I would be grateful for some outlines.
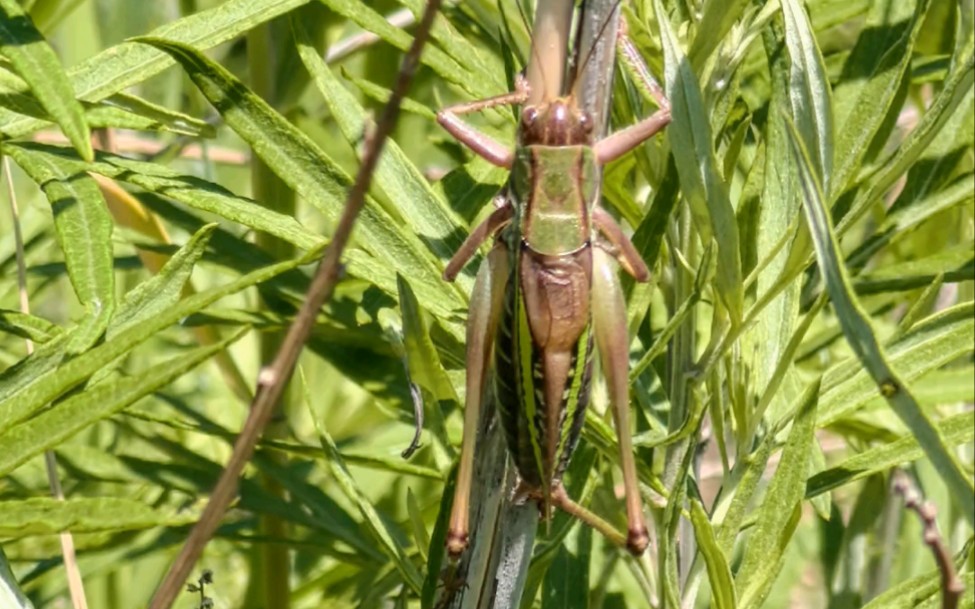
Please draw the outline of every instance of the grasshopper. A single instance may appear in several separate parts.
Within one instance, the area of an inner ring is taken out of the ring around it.
[[[511,170],[507,189],[496,199],[497,209],[471,233],[444,269],[444,280],[452,281],[487,239],[495,241],[475,279],[467,325],[465,418],[459,472],[446,541],[449,555],[458,559],[468,543],[469,503],[477,424],[493,367],[493,387],[508,448],[520,478],[517,498],[538,501],[544,519],[549,519],[553,505],[582,520],[637,556],[645,550],[650,540],[644,521],[630,434],[628,382],[628,341],[624,300],[616,263],[638,281],[647,282],[651,273],[620,226],[599,204],[600,167],[634,149],[670,122],[670,105],[645,68],[640,73],[659,108],[653,115],[629,127],[597,141],[592,117],[578,106],[573,93],[533,101],[532,81],[519,77],[514,92],[448,107],[437,113],[438,122],[459,141],[492,164]],[[580,436],[590,392],[594,343],[604,369],[621,451],[628,529],[626,536],[569,497],[560,481]],[[522,104],[515,148],[510,149],[465,123],[460,116],[496,106]],[[632,61],[632,45],[623,47]]]

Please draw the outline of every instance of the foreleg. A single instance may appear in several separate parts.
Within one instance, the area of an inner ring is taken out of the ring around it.
[[[660,87],[652,76],[646,64],[627,35],[625,20],[621,20],[617,38],[619,58],[633,69],[638,81],[657,103],[659,109],[651,116],[640,121],[597,142],[594,147],[596,159],[601,164],[605,164],[620,157],[653,136],[671,122],[670,104]]]
[[[501,105],[522,104],[528,99],[528,86],[525,80],[519,77],[516,81],[516,90],[512,92],[486,99],[472,102],[467,102],[444,108],[437,113],[437,120],[439,124],[459,141],[470,148],[474,152],[489,162],[502,168],[511,168],[514,156],[512,150],[472,127],[461,119],[461,115],[479,111]]]

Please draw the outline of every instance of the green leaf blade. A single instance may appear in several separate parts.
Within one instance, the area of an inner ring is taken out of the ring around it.
[[[785,20],[785,40],[792,62],[790,72],[790,103],[797,130],[804,144],[812,155],[827,192],[831,192],[834,154],[834,129],[832,111],[831,91],[822,54],[816,42],[812,26],[800,0],[782,0],[782,9]]]
[[[166,51],[179,61],[201,91],[223,116],[228,125],[250,145],[258,156],[290,187],[315,206],[332,221],[338,221],[351,180],[311,139],[287,121],[222,67],[189,46],[166,40],[143,38],[142,42]],[[416,235],[398,229],[397,223],[372,199],[367,196],[367,202],[359,216],[356,227],[357,240],[382,263],[386,270],[370,269],[380,287],[392,294],[396,293],[395,273],[410,277],[414,287],[435,313],[445,317],[466,304],[458,288],[442,281],[440,264]],[[355,274],[359,270],[353,263],[349,270]]]
[[[9,59],[47,113],[55,120],[80,156],[89,162],[93,157],[90,129],[86,121],[82,105],[77,101],[73,87],[56,53],[37,29],[29,16],[15,0],[0,0],[0,53]]]
[[[199,48],[209,48],[233,38],[275,17],[309,2],[311,0],[229,0],[211,9],[202,11],[152,30],[150,35],[191,44]],[[105,50],[67,70],[78,99],[89,102],[96,102],[147,79],[172,65],[173,61],[166,54],[144,46],[126,42]],[[0,130],[12,137],[22,136],[43,126],[44,121],[0,109]]]
[[[780,462],[759,509],[756,529],[751,532],[741,566],[736,577],[736,586],[741,608],[756,608],[762,606],[781,568],[786,547],[798,522],[810,461],[811,446],[815,440],[814,435],[818,395],[820,387],[818,380],[808,387],[799,401],[797,416],[794,420]]]
[[[40,186],[51,203],[57,239],[64,255],[69,277],[76,295],[88,313],[80,331],[73,334],[68,349],[69,354],[81,353],[91,347],[105,331],[115,310],[114,256],[111,239],[113,224],[107,205],[96,182],[84,172],[77,172],[68,164],[62,164],[56,159],[41,158],[21,153],[21,149],[12,146],[4,148],[23,170]]]
[[[199,311],[221,298],[265,281],[308,262],[307,256],[264,267],[241,277],[234,281],[191,296],[140,324],[124,331],[79,356],[63,362],[63,351],[54,350],[43,359],[33,358],[26,360],[23,365],[9,369],[0,374],[0,429],[24,420],[45,405],[91,376],[120,356],[131,351],[155,334],[191,314]],[[12,376],[17,382],[9,382]]]
[[[138,375],[120,380],[112,379],[94,385],[23,423],[5,429],[0,435],[0,442],[6,448],[0,458],[0,476],[5,475],[29,459],[46,450],[53,449],[72,436],[100,420],[110,417],[130,406],[140,399],[169,384],[245,335],[246,328],[217,343],[200,348],[156,365]]]
[[[914,44],[930,4],[929,0],[892,2],[881,0],[875,2],[859,40],[844,65],[844,70],[862,76],[846,79],[833,91],[838,129],[833,161],[834,175],[831,194],[838,195],[844,191],[864,159],[870,145],[888,117],[888,112],[902,86],[904,76],[910,67]]]
[[[730,568],[726,556],[719,546],[708,515],[700,501],[692,499],[690,503],[691,522],[694,528],[696,540],[705,562],[714,605],[715,609],[734,609],[737,605],[735,590]]]
[[[75,533],[100,532],[117,532],[151,528],[159,526],[177,526],[193,522],[194,516],[190,514],[179,516],[167,514],[133,499],[109,497],[88,497],[61,499],[38,497],[29,499],[0,501],[0,513],[5,514],[0,526],[0,536],[19,536],[51,535],[70,530]]]
[[[964,473],[939,432],[918,404],[910,389],[890,365],[886,354],[878,341],[868,318],[854,295],[817,177],[812,167],[799,134],[794,130],[790,141],[800,169],[800,182],[804,198],[804,213],[813,241],[818,263],[846,339],[852,349],[894,411],[913,432],[957,502],[970,525],[975,525],[975,486],[970,478]]]
[[[670,98],[673,120],[667,130],[680,178],[683,193],[690,205],[696,225],[705,243],[715,238],[718,248],[718,271],[716,279],[719,293],[734,323],[741,322],[744,303],[739,237],[734,211],[729,200],[727,188],[720,176],[715,160],[709,119],[704,104],[698,81],[671,28],[660,0],[655,0],[656,13],[659,19],[666,66],[666,88]]]

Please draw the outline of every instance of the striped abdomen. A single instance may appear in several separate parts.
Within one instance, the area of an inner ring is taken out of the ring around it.
[[[508,282],[494,350],[495,368],[495,390],[509,449],[524,482],[536,488],[548,489],[551,483],[560,479],[577,444],[589,398],[593,347],[589,305],[592,267],[590,245],[560,256],[544,256],[523,245],[517,251],[513,263],[521,272],[514,272]]]

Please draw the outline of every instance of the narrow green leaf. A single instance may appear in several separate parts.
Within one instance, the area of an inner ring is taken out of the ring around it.
[[[118,312],[112,321],[106,334],[109,339],[123,331],[145,321],[171,307],[176,305],[196,263],[202,255],[213,233],[217,229],[217,224],[208,224],[195,233],[189,241],[173,255],[157,273],[127,293],[120,304]]]
[[[910,200],[900,197],[895,205],[891,207],[888,214],[875,234],[861,243],[848,257],[848,264],[853,268],[865,265],[872,255],[881,250],[892,241],[907,234],[910,230],[944,211],[971,201],[975,198],[975,175],[968,173],[958,177],[949,184],[918,199]]]
[[[65,531],[77,533],[126,531],[164,526],[177,526],[193,522],[197,516],[191,513],[180,515],[165,514],[142,502],[130,499],[109,497],[83,497],[60,500],[48,497],[37,497],[28,499],[0,501],[0,512],[5,516],[0,523],[0,535],[7,537],[19,537],[56,534]]]
[[[277,16],[309,2],[309,0],[229,0],[211,9],[201,11],[155,29],[149,35],[190,44],[200,49],[206,49],[231,39]],[[172,65],[173,61],[165,54],[146,46],[126,42],[106,49],[71,68],[68,73],[77,98],[89,102],[96,102],[145,80]],[[44,121],[0,110],[0,130],[11,137],[22,136],[43,126]]]
[[[0,607],[12,609],[34,609],[34,606],[22,591],[19,586],[11,570],[5,554],[0,547]]]
[[[929,255],[877,268],[868,273],[861,274],[853,283],[854,291],[859,294],[868,294],[884,292],[900,292],[928,286],[939,276],[950,282],[970,281],[975,278],[975,242],[969,241],[934,251]]]
[[[25,154],[21,148],[11,146],[4,148],[18,165],[42,188],[51,204],[58,243],[63,251],[69,277],[76,295],[86,310],[86,318],[81,322],[82,328],[72,336],[67,347],[68,354],[80,353],[91,347],[104,332],[115,309],[115,297],[112,244],[111,239],[113,224],[107,205],[96,182],[90,176],[52,158],[42,158]]]
[[[763,34],[766,55],[768,59],[772,90],[765,130],[765,149],[758,208],[756,258],[763,261],[778,251],[759,273],[756,284],[758,293],[765,294],[776,285],[788,262],[789,250],[780,246],[783,235],[794,235],[802,205],[797,194],[796,171],[793,157],[789,154],[787,128],[784,117],[791,104],[789,95],[790,63],[785,48],[784,32],[780,23],[774,19]],[[805,330],[796,333],[801,281],[792,278],[780,295],[769,303],[755,319],[755,326],[749,331],[748,344],[755,344],[754,383],[764,391],[760,404],[752,414],[747,414],[752,431],[767,407],[773,403],[788,403],[796,383],[791,382],[794,372],[792,365],[794,351],[789,338],[801,335]],[[783,385],[785,392],[769,391]],[[808,316],[806,325],[811,324],[816,317]]]
[[[705,109],[697,78],[676,39],[660,0],[655,0],[654,4],[660,27],[666,67],[665,78],[672,109],[673,121],[667,128],[684,196],[690,204],[695,223],[704,244],[716,239],[719,254],[716,282],[721,298],[735,325],[741,321],[743,308],[742,277],[739,238],[734,212],[715,160],[708,114]]]
[[[315,251],[302,257],[261,268],[224,285],[190,296],[139,325],[128,329],[77,357],[65,362],[52,355],[47,359],[60,363],[53,366],[46,360],[27,359],[25,365],[0,374],[0,428],[17,423],[29,417],[39,409],[83,381],[120,356],[131,351],[156,333],[228,295],[233,294],[309,262],[319,252]],[[7,383],[8,376],[15,376],[19,383]]]
[[[494,74],[503,74],[500,70],[486,71],[471,71],[460,65],[458,61],[432,44],[424,50],[421,61],[435,71],[443,79],[456,85],[475,98],[487,97],[506,87],[506,83],[489,78]],[[327,6],[340,15],[349,19],[394,47],[405,52],[410,46],[411,38],[406,32],[393,26],[380,14],[365,4],[351,0],[320,0]],[[470,53],[479,54],[472,46],[465,50]],[[457,52],[456,55],[463,56],[464,52]]]
[[[36,343],[45,343],[63,332],[61,328],[42,318],[16,311],[0,309],[0,331],[8,333],[28,339]]]
[[[293,218],[265,208],[252,200],[234,194],[217,184],[177,172],[162,165],[134,160],[98,151],[95,163],[88,164],[66,154],[66,149],[47,145],[24,142],[4,145],[4,150],[14,157],[24,158],[26,162],[38,164],[56,164],[76,174],[89,171],[116,180],[125,182],[183,203],[190,207],[214,214],[231,221],[276,236],[303,249],[310,249],[324,244],[323,238],[306,229]]]
[[[929,0],[875,0],[856,45],[844,63],[843,73],[857,76],[842,79],[833,93],[835,115],[838,128],[834,157],[834,176],[829,194],[835,198],[843,192],[860,167],[871,144],[888,117],[890,111],[899,112],[899,107],[891,109],[913,57],[913,46],[930,4]]]
[[[835,551],[835,563],[827,573],[831,573],[829,585],[832,598],[845,599],[847,607],[858,607],[863,605],[863,588],[864,550],[870,543],[879,541],[876,532],[882,525],[886,504],[899,500],[892,496],[883,476],[876,475],[869,478],[855,489],[849,489],[856,493],[851,499],[849,512],[843,515],[842,533]],[[895,539],[888,540],[893,544]],[[838,529],[841,523],[836,523]]]
[[[78,329],[75,325],[48,341],[39,345],[31,355],[21,360],[0,373],[0,427],[2,429],[7,415],[5,400],[14,395],[42,375],[55,369],[67,357],[66,346],[70,337]]]
[[[575,526],[559,546],[543,580],[541,598],[541,609],[585,609],[589,607],[589,574],[592,555],[592,528],[575,522]]]
[[[357,466],[395,474],[413,476],[443,482],[443,474],[436,469],[404,461],[402,457],[398,454],[392,457],[388,457],[346,452],[342,452],[342,458],[348,464],[352,464]],[[320,455],[320,450],[316,450],[316,456]]]
[[[346,463],[370,469],[442,482],[444,478],[443,474],[437,469],[405,461],[398,455],[392,458],[370,454],[362,454],[342,451],[342,457]],[[168,417],[155,416],[146,412],[131,413],[127,416],[150,422],[156,425],[168,427],[182,431],[192,431],[226,439],[231,443],[239,434],[207,419],[205,426],[191,424]],[[264,437],[260,441],[258,446],[301,458],[321,458],[321,449],[316,446],[278,440]]]
[[[803,143],[813,156],[818,173],[823,176],[822,180],[826,192],[832,192],[832,162],[834,157],[832,108],[829,82],[823,59],[801,0],[781,0],[783,14],[785,22],[785,39],[791,60],[790,77],[790,90],[791,114]]]
[[[917,323],[908,331],[887,345],[888,362],[909,382],[913,382],[951,362],[970,354],[975,350],[975,304],[968,302],[940,311]],[[822,395],[820,401],[820,426],[832,425],[853,414],[869,401],[879,397],[875,383],[868,371],[851,364],[851,360],[843,360],[830,368],[824,376]]]
[[[459,403],[458,395],[441,362],[439,354],[430,336],[428,325],[423,319],[421,306],[407,280],[400,276],[398,280],[399,288],[399,300],[403,318],[404,345],[411,379],[425,389],[436,400],[450,400]]]
[[[898,322],[894,337],[895,339],[900,337],[910,330],[931,310],[937,310],[937,300],[941,290],[944,285],[944,274],[939,274],[922,292],[910,305],[908,309]]]
[[[727,35],[739,19],[748,4],[747,0],[734,0],[730,2],[712,3],[704,4],[704,12],[698,24],[692,45],[688,53],[688,57],[695,71],[702,73],[706,63],[718,46],[725,40]]]
[[[0,444],[5,447],[0,457],[0,476],[5,475],[32,457],[46,450],[56,447],[75,434],[98,421],[120,412],[140,399],[167,385],[228,346],[246,334],[246,329],[241,329],[226,339],[157,364],[135,376],[118,379],[113,378],[90,387],[44,411],[39,415],[20,424],[5,428],[0,434]]]
[[[971,150],[975,143],[975,87],[973,87],[940,129],[941,137],[934,139],[917,158],[908,170],[906,181],[896,200],[890,207],[890,212],[900,212],[907,208],[924,206],[920,201],[924,200],[944,189],[949,181],[958,177],[958,173],[964,170],[964,166],[959,163],[964,156],[964,151]],[[966,181],[971,185],[972,179]]]
[[[851,457],[831,468],[816,474],[808,480],[806,488],[806,498],[811,498],[828,491],[848,484],[854,481],[876,473],[885,471],[904,463],[910,463],[923,457],[924,453],[915,436],[911,434],[880,446],[873,447]],[[975,437],[975,411],[968,411],[947,418],[937,424],[948,446],[953,447],[972,442]]]
[[[736,576],[736,587],[740,601],[739,606],[745,608],[760,607],[770,592],[773,584],[782,567],[784,555],[800,515],[800,503],[804,495],[805,482],[808,475],[810,448],[814,439],[817,403],[820,385],[817,380],[809,386],[801,397],[788,439],[778,466],[757,514],[756,525],[750,534],[741,566]]]
[[[914,433],[923,449],[956,500],[969,524],[975,525],[975,488],[971,479],[963,473],[953,454],[947,450],[943,438],[920,407],[905,383],[888,363],[886,354],[877,340],[870,322],[853,293],[842,257],[817,177],[812,168],[798,133],[793,133],[792,144],[800,169],[800,181],[804,196],[804,212],[815,249],[819,268],[825,280],[833,305],[847,341],[857,357],[875,382],[879,391],[888,401],[894,411]]]
[[[487,52],[479,45],[472,44],[470,33],[459,26],[462,22],[454,23],[447,19],[448,11],[442,11],[434,21],[431,31],[431,39],[436,43],[430,46],[434,49],[444,49],[447,58],[457,63],[468,75],[476,75],[475,82],[454,82],[446,74],[442,75],[444,79],[459,85],[465,90],[477,89],[471,93],[479,98],[488,96],[504,90],[507,85],[504,65],[497,53]],[[426,5],[426,0],[402,0],[402,5],[407,6],[417,20],[421,15]],[[430,67],[440,74],[441,68],[431,60]],[[433,60],[439,60],[439,57],[434,57]]]
[[[357,77],[343,66],[340,71],[342,77],[360,91],[367,99],[371,99],[381,104],[387,103],[391,95],[391,90],[367,79]],[[436,110],[410,97],[404,97],[401,103],[401,111],[405,114],[413,114],[423,118],[433,123],[436,119]]]
[[[47,124],[52,120],[50,116],[45,110],[30,90],[29,85],[12,71],[6,69],[0,71],[0,92],[3,96],[4,102],[3,107],[0,107],[0,116],[11,116],[23,118],[30,117],[37,119],[39,124]]]
[[[940,91],[917,125],[891,155],[876,165],[876,171],[867,181],[868,185],[858,197],[836,228],[837,234],[842,235],[876,203],[914,163],[917,159],[942,132],[944,126],[966,99],[970,102],[972,89],[975,84],[975,36],[969,36],[965,45],[953,59],[953,68]]]
[[[787,336],[788,341],[777,350],[778,359],[765,387],[751,415],[749,432],[754,432],[773,400],[782,398],[779,390],[789,373],[794,372],[795,355],[799,348],[809,328],[818,317],[825,305],[825,298],[819,298],[803,316],[796,326],[795,321],[798,311],[793,309],[789,311],[793,315],[791,323],[785,324],[790,330],[794,329],[791,337]],[[773,336],[779,337],[774,332],[773,328]],[[798,303],[792,303],[796,308]],[[784,331],[785,327],[778,330]]]
[[[99,103],[88,108],[86,114],[89,124],[94,128],[121,128],[146,131],[161,131],[201,138],[213,138],[216,134],[216,128],[207,122],[158,105],[136,96],[123,93],[118,93]]]
[[[372,178],[371,188],[378,189],[394,208],[386,210],[393,216],[399,216],[414,233],[421,235],[426,245],[441,259],[448,260],[461,245],[460,230],[462,223],[442,199],[436,196],[428,181],[394,141],[388,141]],[[339,82],[315,48],[305,27],[299,20],[291,19],[301,59],[325,99],[332,117],[350,146],[356,147],[368,127],[366,112],[351,93]]]
[[[734,584],[727,558],[719,546],[708,515],[700,501],[696,499],[690,499],[690,506],[691,522],[695,532],[695,538],[706,565],[709,583],[711,589],[713,606],[717,609],[731,609],[737,606]]]
[[[86,122],[83,107],[75,98],[75,92],[55,52],[35,26],[30,17],[15,0],[0,0],[0,53],[8,59],[27,84],[45,110],[58,124],[79,155],[89,162],[93,157],[89,128]]]
[[[825,522],[831,520],[833,502],[833,498],[831,492],[825,492],[812,497],[807,496],[818,517]],[[809,476],[812,477],[816,474],[820,473],[826,469],[826,457],[820,442],[818,438],[813,441],[810,457],[810,465]]]
[[[407,492],[407,509],[413,530],[415,544],[423,560],[427,561],[427,553],[430,542],[430,536],[423,521],[423,516],[412,489],[408,487]]]
[[[384,552],[399,571],[406,582],[415,593],[420,594],[422,587],[422,578],[414,565],[409,559],[405,549],[398,541],[395,533],[391,531],[369,500],[365,497],[348,470],[330,435],[325,431],[317,417],[312,413],[319,435],[322,448],[329,463],[329,469],[342,491],[351,502],[357,506],[369,529],[378,540]]]
[[[923,574],[909,579],[893,586],[864,605],[861,609],[912,609],[941,607],[941,574],[939,570],[935,569]],[[971,592],[975,586],[975,572],[969,571],[959,574],[965,589],[959,606],[965,609],[971,609],[973,596]]]
[[[420,597],[421,609],[433,609],[435,597],[439,589],[443,590],[440,596],[453,594],[452,592],[444,589],[450,582],[441,582],[441,570],[443,566],[446,553],[445,549],[449,519],[454,497],[457,474],[457,465],[449,473],[440,498],[438,513],[427,550],[427,568]]]
[[[279,482],[294,500],[298,513],[286,516],[292,519],[299,518],[304,525],[316,530],[320,530],[328,536],[351,546],[357,554],[377,565],[384,561],[383,553],[371,537],[351,515],[346,508],[340,505],[327,494],[316,484],[310,483],[304,475],[294,468],[279,463],[262,450],[256,453],[253,460],[255,465],[266,475]],[[268,495],[261,485],[254,483],[255,490],[263,494],[272,505],[266,505],[266,510],[270,513],[278,513],[273,504],[281,504],[280,496]],[[317,454],[321,457],[321,449],[317,448]]]
[[[191,47],[165,40],[142,38],[142,42],[155,46],[168,52],[181,63],[194,82],[225,119],[226,123],[240,135],[281,179],[334,222],[338,220],[351,179],[313,142],[252,92],[248,90],[226,70]],[[373,199],[369,198],[356,224],[357,240],[386,267],[386,274],[379,286],[395,295],[395,272],[409,277],[420,298],[438,315],[446,317],[466,305],[458,287],[442,282],[441,267],[416,235],[400,230],[396,222]],[[350,272],[357,273],[356,267],[350,264]],[[370,273],[382,272],[371,268]]]

